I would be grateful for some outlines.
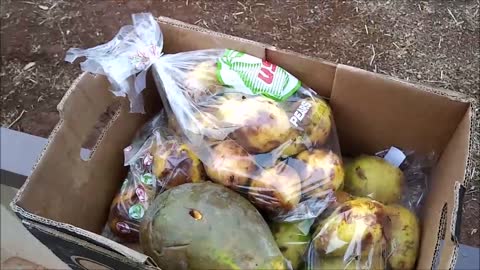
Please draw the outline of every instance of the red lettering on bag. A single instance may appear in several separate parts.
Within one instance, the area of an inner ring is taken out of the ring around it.
[[[262,62],[262,68],[261,68],[259,73],[258,74],[258,78],[265,82],[267,84],[271,84],[273,81],[274,73],[276,70],[277,66],[264,60]]]

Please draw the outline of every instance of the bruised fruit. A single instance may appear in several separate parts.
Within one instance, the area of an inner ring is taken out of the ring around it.
[[[325,212],[330,213],[334,211],[336,209],[341,205],[346,202],[354,199],[356,197],[354,197],[350,194],[341,190],[338,190],[334,192],[334,195],[327,208],[325,211]]]
[[[385,243],[383,236],[383,227],[386,222],[385,211],[384,206],[380,203],[367,198],[359,198],[345,202],[342,204],[329,216],[318,224],[313,237],[315,248],[319,254],[330,256],[359,256],[368,254],[373,251],[383,250]]]
[[[171,140],[153,145],[151,151],[153,154],[153,173],[158,179],[159,184],[164,188],[169,188],[180,185],[185,183],[202,181],[204,177],[204,171],[203,166],[200,160],[186,144],[180,144],[172,139]]]
[[[378,201],[386,204],[398,202],[401,198],[404,181],[404,176],[402,171],[398,168],[392,165],[380,157],[363,155],[357,158],[347,164],[345,174],[345,190],[355,196],[369,197]]]
[[[253,178],[249,190],[249,195],[253,203],[259,208],[267,210],[271,212],[293,209],[299,202],[301,197],[301,182],[299,177],[295,170],[283,162],[281,162],[271,168],[265,169],[257,176]]]
[[[285,111],[280,107],[278,103],[262,96],[246,96],[230,94],[218,105],[217,116],[223,123],[238,128],[229,135],[250,153],[265,153],[270,151],[282,144],[290,137],[291,131],[289,119]]]
[[[319,98],[310,97],[297,102],[294,105],[295,110],[290,118],[290,122],[295,132],[292,132],[291,144],[286,147],[283,151],[283,156],[292,156],[304,150],[311,145],[323,145],[327,140],[332,129],[332,111],[329,106],[324,100]],[[305,133],[305,137],[301,135]]]
[[[418,219],[411,211],[399,205],[387,205],[385,207],[387,216],[390,220],[390,227],[386,231],[386,236],[388,244],[388,262],[392,270],[398,270],[402,269],[406,270],[414,268],[418,252],[420,237],[420,231]]]
[[[145,254],[151,257],[161,269],[169,270],[194,269],[288,269],[286,261],[283,257],[265,221],[255,207],[239,194],[224,187],[213,183],[203,182],[205,183],[189,183],[168,190],[157,197],[148,210],[141,225],[140,234],[140,242]]]
[[[305,220],[297,222],[280,222],[271,224],[271,229],[274,237],[281,251],[284,256],[291,264],[294,270],[299,268],[303,260],[303,256],[310,242],[311,238],[309,233],[310,227],[313,221],[311,220]]]
[[[316,149],[312,151],[306,150],[297,155],[296,159],[297,159],[301,162],[295,162],[295,166],[299,173],[302,183],[302,194],[310,196],[323,196],[330,192],[340,189],[342,187],[344,178],[344,172],[341,159],[336,154],[329,150],[322,150]]]
[[[205,169],[208,176],[211,179],[215,182],[231,188],[236,188],[248,185],[249,179],[256,168],[253,157],[248,154],[242,147],[232,140],[228,140],[219,143],[213,148],[209,165],[205,164]]]

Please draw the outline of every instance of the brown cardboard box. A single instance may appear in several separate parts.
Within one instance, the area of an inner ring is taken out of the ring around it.
[[[329,97],[333,109],[343,152],[349,154],[372,153],[393,145],[426,153],[434,150],[440,157],[433,171],[429,185],[430,189],[422,215],[422,243],[417,268],[424,269],[437,265],[439,269],[454,268],[458,246],[459,212],[466,172],[469,167],[470,132],[472,117],[472,102],[452,92],[428,89],[344,65],[337,65],[313,58],[282,50],[263,44],[217,33],[166,18],[159,18],[165,41],[164,48],[165,53],[212,48],[232,48],[266,59],[285,68],[323,96]],[[147,100],[149,104],[147,115],[131,114],[126,100],[112,96],[106,78],[85,73],[75,81],[58,106],[62,118],[49,138],[49,142],[33,172],[11,205],[27,228],[65,262],[74,269],[94,268],[111,269],[120,269],[151,265],[147,256],[100,236],[111,201],[125,174],[122,149],[130,143],[135,132],[160,107],[153,90]],[[82,160],[79,155],[82,143],[96,123],[100,115],[110,106],[119,102],[120,107],[103,132],[89,160]]]

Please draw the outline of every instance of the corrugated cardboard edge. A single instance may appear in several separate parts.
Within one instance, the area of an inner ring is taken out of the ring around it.
[[[28,212],[17,204],[30,180],[28,176],[24,184],[19,190],[10,205],[14,212],[25,218],[55,227],[67,230],[88,238],[92,239],[109,247],[128,258],[137,262],[146,263],[150,263],[149,257],[143,254],[118,243],[107,238],[86,230],[81,229],[70,224],[59,222],[39,216],[35,214]],[[43,158],[53,138],[64,123],[61,117],[60,119],[50,135],[45,146],[33,167],[32,172],[36,167]],[[77,84],[88,74],[85,72],[78,77],[67,91],[57,107],[58,111],[62,114],[63,106],[70,95],[75,89]],[[108,130],[108,127],[116,117],[114,116],[100,136],[100,141]],[[93,154],[95,151],[95,147],[92,152]],[[114,115],[118,116],[118,112]]]

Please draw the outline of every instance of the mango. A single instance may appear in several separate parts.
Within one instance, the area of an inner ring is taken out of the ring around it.
[[[237,193],[223,186],[212,183],[205,182],[201,183],[190,183],[178,186],[168,190],[158,196],[147,211],[140,227],[140,242],[145,254],[151,257],[161,269],[168,270],[173,269],[177,270],[184,269],[200,270],[207,269],[289,269],[288,264],[279,249],[267,224],[261,215],[250,202]]]

